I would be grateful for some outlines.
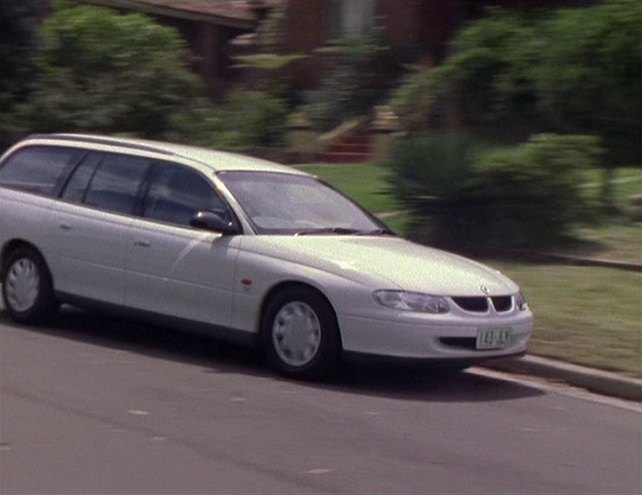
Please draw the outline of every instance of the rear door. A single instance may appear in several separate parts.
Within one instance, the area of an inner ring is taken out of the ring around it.
[[[134,212],[139,202],[143,184],[152,164],[150,159],[112,153],[92,153],[77,167],[63,191],[61,201],[56,204],[51,220],[53,231],[51,242],[57,255],[55,279],[56,290],[90,299],[122,305],[124,297],[124,273],[128,242],[131,233]]]

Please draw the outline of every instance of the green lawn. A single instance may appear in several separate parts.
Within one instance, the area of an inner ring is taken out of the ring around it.
[[[622,372],[638,377],[642,376],[641,338],[642,306],[642,274],[607,268],[568,266],[560,264],[538,264],[485,260],[488,264],[499,269],[520,284],[535,315],[535,328],[528,352],[593,367]]]
[[[614,170],[611,179],[613,182],[613,198],[617,205],[621,207],[626,206],[631,196],[642,194],[642,171],[636,167],[623,167]],[[604,171],[600,170],[585,171],[582,175],[582,183],[581,187],[588,193],[590,197],[599,198],[603,185]]]
[[[500,269],[521,285],[536,316],[535,330],[529,349],[530,353],[642,377],[642,360],[640,352],[642,329],[642,274],[613,269],[570,266],[559,264],[486,260],[487,263]],[[372,164],[320,165],[298,167],[324,179],[375,213],[400,211],[400,206],[386,192],[386,169]],[[576,233],[584,242],[570,253],[638,263],[642,262],[642,228],[640,223],[620,221],[579,228]],[[640,168],[626,168],[615,171],[614,196],[619,203],[631,195],[641,193]],[[406,217],[402,212],[383,219],[397,234],[406,234]],[[597,194],[601,185],[599,172],[592,171],[584,177],[586,191]]]
[[[595,226],[577,228],[577,235],[586,242],[586,246],[575,249],[570,254],[587,256],[624,262],[642,264],[642,224],[638,222],[612,222],[599,224]]]

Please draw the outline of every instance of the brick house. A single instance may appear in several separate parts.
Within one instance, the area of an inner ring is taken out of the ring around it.
[[[124,12],[140,12],[151,16],[161,23],[177,29],[186,41],[194,57],[192,64],[194,69],[204,80],[212,96],[218,96],[235,74],[228,48],[230,41],[242,35],[253,31],[274,0],[99,0],[79,0],[79,2],[115,8]]]
[[[464,23],[482,14],[486,6],[497,5],[509,8],[537,8],[584,5],[596,2],[589,0],[77,0],[81,2],[112,7],[120,10],[141,12],[152,16],[162,23],[179,30],[195,55],[194,68],[205,80],[213,97],[239,74],[232,68],[231,54],[234,42],[254,32],[260,21],[272,7],[281,6],[285,9],[285,48],[287,52],[302,53],[310,56],[294,66],[291,74],[294,84],[301,89],[311,89],[316,86],[328,63],[316,50],[345,35],[361,34],[376,23],[383,27],[387,36],[399,49],[406,59],[428,65],[437,64],[445,55],[448,42]]]
[[[376,23],[383,28],[388,38],[408,60],[429,65],[438,64],[445,56],[448,43],[459,29],[467,22],[482,15],[488,6],[499,6],[511,9],[538,9],[554,7],[587,5],[596,2],[589,0],[297,0],[287,2],[286,25],[286,43],[288,51],[308,54],[342,36],[361,34]],[[318,81],[316,76],[324,70],[324,57],[313,56],[307,60],[300,63],[295,76],[300,85],[313,87]]]

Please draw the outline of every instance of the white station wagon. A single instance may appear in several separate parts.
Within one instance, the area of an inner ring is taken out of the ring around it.
[[[291,376],[316,377],[332,371],[343,357],[355,355],[428,361],[459,368],[484,360],[525,353],[534,319],[518,286],[499,272],[456,255],[418,245],[393,235],[381,222],[319,179],[285,166],[237,155],[175,144],[95,136],[56,134],[31,137],[13,146],[0,160],[0,245],[2,294],[7,315],[17,322],[29,324],[48,322],[62,303],[123,310],[172,325],[260,346],[274,369]]]

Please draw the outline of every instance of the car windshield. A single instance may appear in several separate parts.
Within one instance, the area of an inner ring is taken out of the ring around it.
[[[268,172],[226,172],[218,175],[234,196],[259,234],[295,234],[299,235],[322,234],[386,234],[390,233],[384,225],[344,196],[324,183],[310,176]]]

